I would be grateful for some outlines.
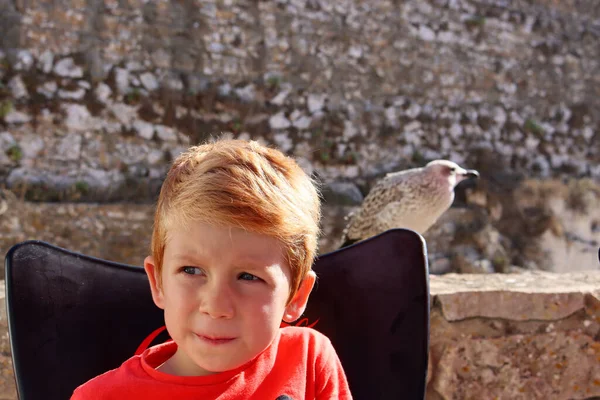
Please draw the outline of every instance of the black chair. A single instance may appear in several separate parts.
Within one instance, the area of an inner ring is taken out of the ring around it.
[[[134,353],[146,338],[164,324],[162,311],[153,304],[144,268],[111,262],[71,252],[40,241],[27,241],[12,247],[6,255],[6,296],[13,361],[18,393],[21,400],[63,400],[69,398],[76,386],[101,373],[117,367]],[[428,356],[429,326],[429,293],[426,249],[424,239],[413,231],[397,229],[320,257],[314,265],[318,280],[305,313],[295,325],[311,325],[329,337],[337,351],[345,370],[355,399],[424,399]],[[163,331],[152,344],[168,339]]]

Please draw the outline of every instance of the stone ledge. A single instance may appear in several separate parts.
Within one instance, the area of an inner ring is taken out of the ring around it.
[[[588,336],[575,333],[553,332],[548,334],[530,335],[515,335],[497,339],[466,338],[448,346],[439,362],[438,373],[433,386],[438,393],[445,393],[444,398],[460,399],[473,398],[473,393],[482,393],[481,399],[584,399],[600,394],[600,344]]]
[[[432,299],[430,349],[427,400],[490,399],[514,400],[545,399],[561,400],[590,399],[600,396],[600,272],[583,272],[560,274],[536,271],[519,274],[463,275],[451,274],[431,277],[430,286]]]
[[[600,272],[584,272],[560,274],[536,271],[517,274],[499,274],[483,275],[449,274],[441,276],[430,276],[430,290],[433,304],[439,304],[447,321],[456,321],[476,317],[505,319],[519,321],[528,321],[535,320],[550,321],[565,318],[585,308],[587,295],[600,299]]]

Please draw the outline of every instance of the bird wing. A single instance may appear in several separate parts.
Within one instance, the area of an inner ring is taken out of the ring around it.
[[[411,212],[415,205],[411,204],[411,200],[414,196],[410,189],[415,185],[412,178],[416,172],[413,171],[407,171],[402,173],[390,174],[375,183],[364,200],[359,209],[348,215],[346,219],[347,223],[342,236],[342,241],[353,240],[361,240],[377,234],[394,226],[394,222],[398,219],[402,212],[401,210]],[[395,215],[397,219],[392,219]]]
[[[347,222],[346,227],[343,234],[343,238],[356,239],[361,239],[362,235],[361,232],[368,228],[373,217],[385,203],[385,186],[378,182],[370,191],[363,201],[359,209],[353,211],[345,218]]]
[[[398,201],[394,201],[385,205],[373,218],[372,230],[372,234],[376,234],[392,228],[397,224],[402,212],[402,202]]]

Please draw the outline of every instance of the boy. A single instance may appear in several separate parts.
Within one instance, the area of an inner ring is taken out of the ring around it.
[[[351,399],[343,368],[329,340],[313,329],[293,327],[280,328],[281,321],[292,322],[302,315],[316,278],[311,266],[316,253],[320,207],[317,191],[310,179],[295,162],[278,151],[252,142],[237,140],[221,140],[214,143],[191,148],[175,160],[162,186],[156,209],[150,256],[144,262],[155,304],[164,310],[165,323],[172,341],[149,348],[142,355],[132,357],[119,367],[89,381],[75,390],[71,400],[92,399],[267,399]]]

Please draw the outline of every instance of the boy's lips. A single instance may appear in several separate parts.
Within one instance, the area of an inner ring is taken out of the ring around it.
[[[196,334],[197,337],[203,341],[207,343],[215,345],[226,344],[231,342],[237,338],[233,337],[217,336],[208,335]]]

